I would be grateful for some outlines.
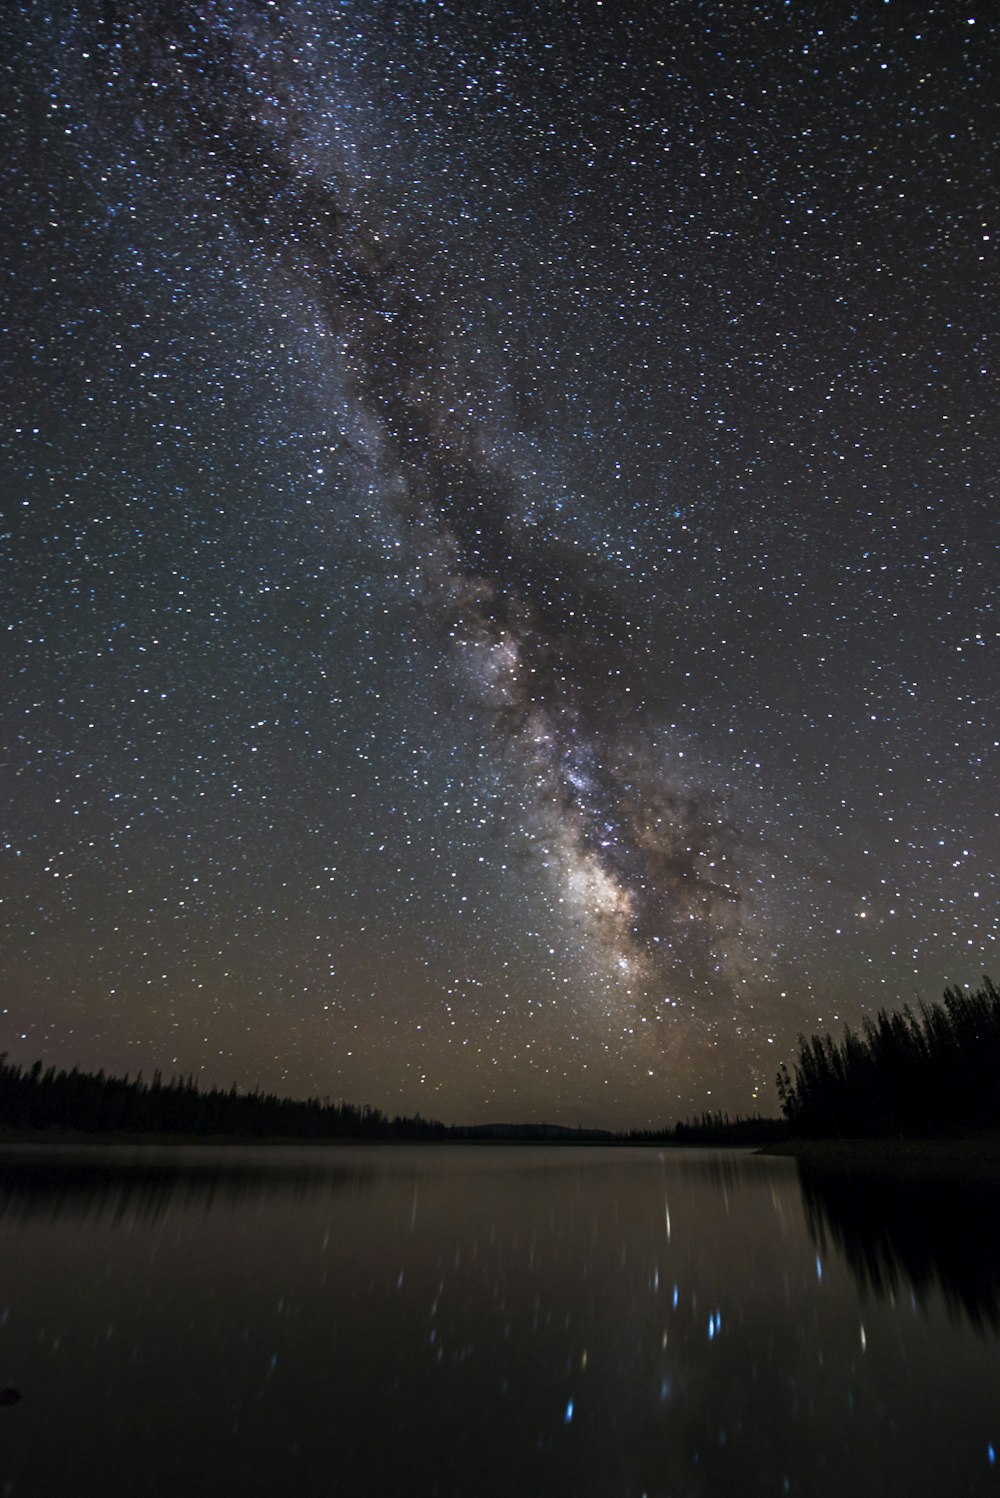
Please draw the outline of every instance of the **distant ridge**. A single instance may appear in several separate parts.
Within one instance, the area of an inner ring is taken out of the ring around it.
[[[620,1141],[621,1135],[605,1129],[573,1127],[544,1123],[539,1124],[525,1123],[487,1123],[478,1125],[454,1126],[449,1130],[450,1137],[467,1139],[524,1140],[558,1140],[563,1142],[575,1139],[582,1141]]]

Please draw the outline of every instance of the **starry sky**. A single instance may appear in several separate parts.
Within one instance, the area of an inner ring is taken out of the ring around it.
[[[998,971],[997,496],[997,14],[986,6],[845,4],[355,0],[23,0],[5,10],[1,169],[3,673],[0,1044],[16,1059],[150,1074],[154,1069],[468,1122],[510,1118],[639,1127],[710,1109],[775,1111],[774,1072],[797,1039]]]

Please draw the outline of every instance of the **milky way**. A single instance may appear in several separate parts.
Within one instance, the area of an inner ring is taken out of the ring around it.
[[[476,412],[450,404],[436,332],[444,311],[401,245],[366,219],[360,184],[345,172],[322,174],[302,136],[295,105],[295,72],[277,29],[204,23],[171,6],[153,36],[153,65],[138,87],[157,86],[166,121],[174,114],[185,124],[228,209],[273,261],[285,267],[312,299],[350,372],[350,384],[431,614],[446,647],[462,664],[539,815],[561,874],[577,894],[581,913],[623,968],[638,963],[659,986],[661,1001],[675,1002],[678,986],[712,992],[721,966],[716,944],[738,895],[727,879],[729,828],[708,794],[670,781],[669,770],[642,740],[644,708],[636,690],[635,640],[598,583],[562,565],[547,527],[522,520],[533,496],[502,461],[490,459],[490,432],[480,432]],[[112,42],[143,57],[127,29]]]
[[[760,7],[738,22],[714,7],[513,9],[472,17],[437,6],[109,5],[55,18],[24,6],[13,54],[7,279],[16,355],[5,468],[27,514],[10,536],[20,587],[9,732],[12,1050],[180,1068],[457,1115],[496,1109],[644,1122],[691,1106],[756,1106],[795,1032],[979,973],[996,943],[993,600],[996,571],[987,297],[995,282],[986,198],[985,18],[802,17]]]

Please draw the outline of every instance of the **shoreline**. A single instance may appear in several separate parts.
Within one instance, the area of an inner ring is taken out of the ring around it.
[[[132,1146],[137,1147],[266,1147],[409,1146],[444,1148],[459,1146],[494,1147],[608,1148],[677,1150],[681,1152],[722,1150],[744,1154],[769,1152],[751,1141],[733,1144],[641,1139],[637,1140],[595,1137],[508,1135],[459,1135],[440,1138],[373,1137],[340,1135],[326,1137],[185,1134],[130,1131],[0,1129],[0,1147],[27,1145],[74,1145],[104,1147]]]
[[[178,1149],[233,1148],[268,1148],[405,1147],[444,1148],[460,1146],[540,1148],[655,1149],[683,1153],[720,1151],[796,1160],[801,1170],[809,1169],[948,1175],[966,1179],[972,1176],[1000,1181],[1000,1132],[984,1131],[970,1136],[792,1139],[762,1143],[714,1144],[643,1140],[506,1137],[467,1137],[428,1139],[404,1139],[339,1136],[324,1138],[285,1136],[218,1135],[105,1131],[8,1129],[0,1129],[0,1151],[7,1147],[74,1146],[88,1148]]]
[[[802,1169],[816,1168],[855,1171],[948,1175],[965,1179],[972,1177],[1000,1180],[1000,1132],[985,1131],[974,1134],[951,1137],[887,1137],[879,1138],[791,1139],[757,1149],[759,1155],[794,1158]]]

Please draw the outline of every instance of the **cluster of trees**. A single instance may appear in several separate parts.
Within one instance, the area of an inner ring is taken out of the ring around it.
[[[788,1129],[784,1120],[764,1117],[758,1114],[731,1118],[729,1113],[702,1113],[699,1118],[677,1123],[671,1136],[675,1144],[750,1145],[770,1143],[787,1137]]]
[[[742,1145],[762,1145],[786,1138],[789,1132],[787,1123],[781,1119],[765,1118],[758,1114],[747,1116],[739,1115],[734,1118],[724,1112],[704,1112],[700,1116],[684,1121],[680,1121],[672,1128],[653,1131],[633,1131],[626,1136],[628,1142],[641,1143],[664,1143],[682,1146],[693,1145],[709,1145],[723,1147]]]
[[[880,1011],[874,1019],[865,1019],[860,1035],[848,1028],[839,1044],[831,1036],[800,1038],[800,1051],[792,1073],[783,1065],[776,1079],[782,1111],[792,1132],[799,1137],[876,1137],[890,1135],[928,1135],[1000,1127],[1000,992],[988,977],[979,989],[966,992],[956,986],[946,990],[941,1002],[895,1012]]]
[[[193,1076],[172,1077],[167,1083],[157,1071],[147,1083],[140,1074],[135,1078],[44,1068],[40,1060],[27,1069],[9,1063],[5,1053],[0,1054],[0,1128],[103,1132],[126,1132],[200,1136],[213,1135],[269,1138],[389,1140],[441,1138],[447,1134],[446,1126],[417,1117],[390,1117],[367,1106],[294,1099],[259,1092],[200,1088]]]

